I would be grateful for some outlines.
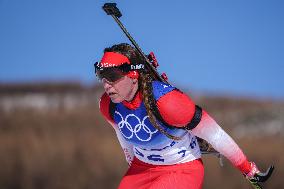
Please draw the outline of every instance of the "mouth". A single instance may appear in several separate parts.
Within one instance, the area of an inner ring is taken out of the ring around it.
[[[106,94],[108,94],[108,96],[112,96],[118,94],[114,92],[110,92]]]

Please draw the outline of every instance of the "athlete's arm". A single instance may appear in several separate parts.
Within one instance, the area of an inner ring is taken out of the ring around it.
[[[114,121],[111,115],[110,114],[109,110],[110,102],[111,101],[109,96],[105,93],[104,93],[100,99],[99,106],[99,110],[100,108],[101,113],[108,122],[113,123],[114,123]]]
[[[183,127],[188,124],[191,120],[194,114],[195,110],[195,105],[193,101],[185,94],[183,92],[176,90],[174,90],[164,95],[160,98],[157,101],[157,106],[160,113],[164,121],[170,125],[172,125],[178,127]]]
[[[212,119],[204,110],[201,121],[194,129],[190,130],[193,134],[205,140],[212,145],[212,147],[223,155],[236,167],[243,173],[247,174],[251,169],[251,165],[242,151],[232,138],[216,123],[214,119]]]
[[[134,156],[133,147],[130,143],[125,140],[122,135],[114,121],[110,115],[109,110],[110,98],[106,95],[108,94],[104,93],[101,98],[100,101],[100,110],[102,114],[108,122],[114,129],[116,133],[117,137],[125,155],[126,161],[127,161],[129,166],[130,166]]]
[[[205,140],[209,143],[218,151],[228,159],[232,162],[233,165],[240,169],[242,173],[248,173],[251,169],[251,164],[247,160],[246,156],[244,155],[242,151],[234,141],[203,109],[202,113],[202,117],[201,121],[191,132],[195,135]],[[195,110],[195,103],[185,94],[177,90],[173,90],[160,98],[157,102],[157,106],[160,113],[163,119],[169,124],[178,127],[183,127],[189,123],[193,117]]]

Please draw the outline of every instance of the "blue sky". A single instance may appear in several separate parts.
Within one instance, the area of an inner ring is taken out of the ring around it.
[[[172,83],[192,91],[274,98],[284,98],[284,0],[224,0],[144,1],[121,0],[116,2],[123,15],[121,20],[146,54],[153,50],[160,64],[159,72],[166,72]],[[67,80],[77,80],[87,84],[96,82],[93,71],[93,62],[101,58],[103,49],[116,43],[129,42],[111,17],[106,15],[101,8],[106,1],[84,0],[0,0],[0,82],[29,82]]]

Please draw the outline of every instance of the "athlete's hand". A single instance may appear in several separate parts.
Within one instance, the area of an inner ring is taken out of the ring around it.
[[[260,185],[260,181],[262,183],[269,179],[274,169],[274,166],[270,166],[265,173],[260,172],[255,163],[253,162],[251,162],[251,169],[249,173],[243,175],[249,180],[249,181],[252,185],[254,189],[260,189],[264,188]]]

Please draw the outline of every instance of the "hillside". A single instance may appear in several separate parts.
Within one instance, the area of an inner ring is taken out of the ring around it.
[[[98,105],[99,98],[103,91],[99,86],[84,86],[79,83],[51,83],[0,85],[0,188],[11,189],[63,189],[116,188],[127,167],[125,160],[112,128],[108,125],[99,112]],[[284,188],[284,184],[280,180],[284,175],[284,154],[283,150],[284,142],[284,103],[280,101],[248,99],[224,96],[198,96],[192,95],[193,100],[209,112],[216,120],[237,142],[250,159],[255,161],[263,170],[273,163],[276,167],[273,178],[266,183],[266,188],[275,189]],[[224,167],[220,167],[218,160],[215,156],[204,156],[205,172],[205,179],[204,188],[232,189],[251,188],[243,176],[225,160]]]

